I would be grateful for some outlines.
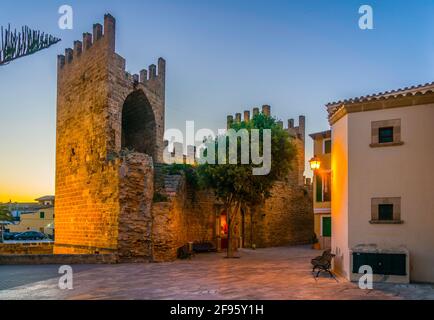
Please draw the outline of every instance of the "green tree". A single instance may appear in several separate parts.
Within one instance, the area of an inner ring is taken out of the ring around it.
[[[264,149],[263,130],[267,129],[271,129],[271,168],[268,174],[264,175],[253,175],[252,170],[261,166],[253,163],[250,155],[248,164],[242,164],[241,159],[241,138],[237,138],[237,164],[217,164],[218,151],[215,152],[216,164],[212,164],[206,163],[199,166],[198,171],[199,176],[203,185],[214,190],[216,197],[222,201],[227,214],[228,232],[228,240],[227,257],[233,257],[232,235],[234,226],[233,222],[237,220],[241,208],[252,209],[270,197],[273,184],[278,180],[286,178],[291,168],[291,162],[295,155],[295,147],[287,131],[278,125],[275,119],[260,112],[248,121],[236,122],[232,123],[231,128],[238,132],[241,129],[246,129],[249,133],[249,141],[251,144],[252,138],[252,129],[258,129],[260,133],[259,136],[259,150],[262,155]],[[210,147],[214,147],[217,151],[219,144],[226,142],[226,158],[229,159],[229,139],[227,135],[216,138],[209,143],[207,150],[203,153],[206,158]]]
[[[0,242],[4,241],[3,240],[3,234],[4,226],[4,222],[9,221],[7,222],[13,221],[13,217],[11,213],[7,207],[5,206],[0,206]]]
[[[0,206],[0,221],[13,221],[13,217],[7,206]]]

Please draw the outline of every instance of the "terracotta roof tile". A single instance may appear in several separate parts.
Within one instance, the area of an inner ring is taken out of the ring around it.
[[[379,100],[383,100],[393,98],[397,98],[407,96],[421,95],[434,92],[434,82],[422,84],[415,86],[407,87],[395,90],[387,91],[348,99],[341,100],[336,102],[331,102],[326,105],[330,118],[342,105],[350,105],[350,104],[366,102]]]

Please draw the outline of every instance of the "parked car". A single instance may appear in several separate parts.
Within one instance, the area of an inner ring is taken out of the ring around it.
[[[20,233],[14,232],[4,232],[3,235],[3,239],[6,240],[14,240],[15,236]]]
[[[35,231],[28,231],[21,233],[17,234],[14,238],[14,240],[42,240],[48,238],[43,233]]]

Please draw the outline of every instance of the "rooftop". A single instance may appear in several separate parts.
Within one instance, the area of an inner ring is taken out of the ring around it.
[[[330,138],[331,136],[331,130],[325,130],[327,131],[323,131],[315,133],[309,134],[310,137],[315,140],[317,139],[324,138]]]
[[[54,201],[55,197],[56,196],[50,195],[46,195],[48,196],[45,196],[35,199],[35,201]]]
[[[342,100],[326,104],[330,122],[334,123],[340,118],[339,114],[345,114],[351,112],[356,112],[373,110],[407,106],[416,105],[426,102],[434,102],[434,98],[429,101],[425,99],[419,99],[415,100],[415,98],[430,96],[434,97],[434,82],[388,91]],[[406,98],[409,99],[409,103],[405,104],[397,104],[396,101]],[[375,108],[371,105],[376,103]],[[344,108],[346,112],[341,112]]]

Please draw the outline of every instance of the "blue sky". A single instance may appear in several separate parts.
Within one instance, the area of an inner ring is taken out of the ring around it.
[[[216,130],[225,126],[226,115],[264,104],[272,105],[272,114],[283,120],[303,114],[307,116],[307,133],[325,130],[328,126],[324,104],[331,101],[422,83],[434,81],[434,1],[415,1],[342,1],[227,0],[89,1],[25,1],[1,2],[0,24],[19,28],[24,24],[62,38],[62,42],[47,50],[18,60],[0,69],[0,201],[29,199],[54,192],[55,155],[56,83],[56,56],[91,29],[94,22],[102,22],[104,13],[110,12],[117,20],[117,52],[127,60],[127,71],[134,73],[154,62],[161,56],[167,59],[166,128],[185,128],[185,120],[195,120],[197,129],[204,127]],[[59,30],[57,22],[59,18],[58,9],[62,4],[70,4],[74,10],[74,30]],[[374,11],[374,30],[362,30],[358,29],[359,7],[364,4],[370,4]],[[307,160],[312,154],[312,142],[309,137],[306,144],[308,151]]]

